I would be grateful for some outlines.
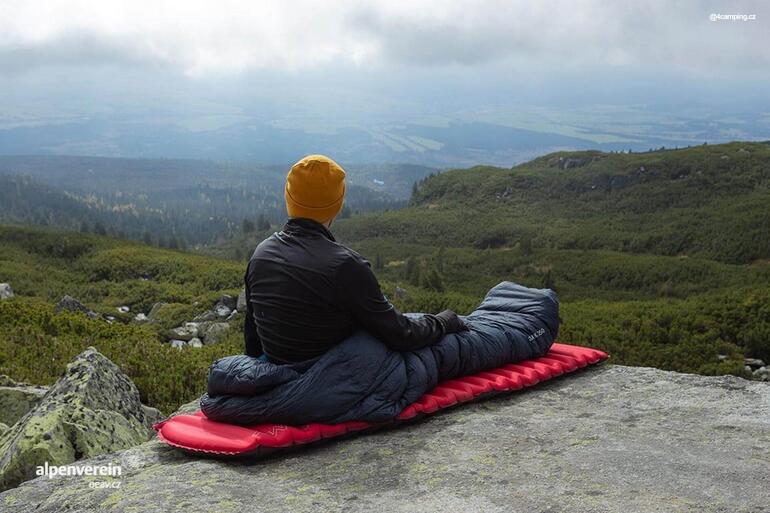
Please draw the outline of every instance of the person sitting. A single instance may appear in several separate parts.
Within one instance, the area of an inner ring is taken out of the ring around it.
[[[396,351],[410,351],[434,344],[446,334],[469,329],[451,309],[414,318],[403,315],[383,294],[369,262],[357,252],[338,242],[329,229],[342,207],[345,195],[345,172],[339,164],[324,155],[309,155],[297,162],[288,173],[284,193],[288,220],[279,232],[274,233],[258,245],[250,258],[245,275],[246,301],[244,336],[246,354],[276,363],[294,363],[318,357],[360,329],[364,329]]]

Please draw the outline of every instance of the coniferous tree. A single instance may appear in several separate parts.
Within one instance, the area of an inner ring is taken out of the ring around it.
[[[436,255],[436,268],[438,272],[442,274],[444,273],[445,252],[445,248],[442,244],[439,248]]]
[[[420,285],[420,269],[418,263],[414,257],[410,257],[406,259],[405,268],[405,280],[413,285],[418,286]]]
[[[553,277],[550,269],[548,269],[543,276],[541,282],[541,288],[551,289],[555,291],[556,289],[555,281]]]
[[[435,267],[431,267],[427,272],[423,274],[422,287],[433,290],[439,292],[444,292],[445,288],[444,287],[443,281],[438,271]]]
[[[105,227],[102,223],[101,221],[96,221],[95,225],[94,226],[94,232],[99,235],[107,235],[107,231]]]
[[[269,221],[264,214],[260,213],[260,214],[257,221],[257,228],[261,231],[266,231],[270,229],[270,223]]]
[[[532,239],[529,234],[525,234],[520,241],[520,248],[522,255],[526,256],[530,256],[532,253]]]

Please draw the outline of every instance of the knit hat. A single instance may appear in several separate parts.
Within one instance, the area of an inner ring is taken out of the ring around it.
[[[308,155],[295,164],[288,173],[285,188],[285,196],[286,206],[289,217],[296,217],[309,218],[321,223],[325,222],[336,216],[342,207],[345,193],[345,172],[340,165],[333,160],[323,155]]]

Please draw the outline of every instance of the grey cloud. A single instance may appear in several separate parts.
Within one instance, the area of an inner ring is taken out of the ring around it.
[[[437,3],[420,10],[395,8],[390,2],[351,3],[321,12],[317,23],[308,25],[305,36],[287,31],[274,31],[236,19],[237,28],[229,27],[227,17],[216,16],[201,34],[169,22],[148,25],[144,20],[128,17],[120,31],[108,31],[95,20],[92,26],[61,21],[63,29],[48,38],[0,37],[0,73],[9,74],[47,66],[98,66],[106,64],[159,67],[187,72],[193,69],[204,74],[219,65],[227,72],[280,69],[283,62],[299,60],[299,64],[314,67],[338,65],[351,69],[376,69],[382,65],[401,67],[501,66],[523,70],[595,67],[663,68],[714,74],[736,72],[770,73],[770,4],[758,1],[741,2],[641,0],[625,2],[602,0],[556,0],[544,2],[480,1]],[[758,19],[752,22],[710,22],[707,17],[712,13],[757,13]],[[320,42],[329,40],[330,50],[320,57],[314,52]],[[288,3],[282,9],[285,17],[294,15]],[[6,25],[24,34],[24,25]],[[186,5],[182,1],[175,6],[183,13]]]
[[[468,4],[467,16],[445,17],[411,19],[389,13],[370,5],[360,7],[349,15],[346,25],[377,43],[383,58],[393,63],[426,66],[461,64],[467,66],[507,60],[519,65],[521,69],[559,66],[613,66],[674,67],[681,71],[711,71],[720,66],[727,70],[770,70],[770,4],[754,1],[727,4],[713,1],[686,1],[673,3],[662,0],[639,0],[632,2],[587,0],[583,1],[519,2],[478,2]],[[713,22],[709,20],[710,13],[754,13],[758,20],[751,22]]]
[[[346,24],[351,30],[362,33],[376,41],[380,45],[385,57],[393,61],[423,65],[461,64],[468,65],[496,60],[507,55],[515,48],[519,51],[536,49],[532,41],[525,37],[519,37],[514,31],[506,32],[502,30],[477,30],[483,27],[464,27],[441,20],[409,20],[392,18],[371,7],[362,7],[350,15]]]
[[[125,39],[107,38],[91,33],[83,33],[69,32],[59,37],[36,44],[21,44],[0,46],[0,70],[4,73],[13,74],[48,67],[87,67],[120,64],[134,66],[141,66],[158,63],[137,52],[136,43]]]

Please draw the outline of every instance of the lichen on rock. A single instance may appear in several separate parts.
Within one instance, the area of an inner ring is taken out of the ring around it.
[[[345,439],[258,461],[227,461],[191,456],[154,440],[118,453],[98,456],[88,463],[122,465],[120,489],[90,488],[82,477],[38,478],[0,494],[0,509],[5,513],[147,512],[342,511],[444,512],[449,511],[522,512],[557,511],[575,513],[614,512],[759,512],[768,510],[770,471],[766,456],[770,447],[770,384],[731,377],[707,377],[649,369],[609,365],[583,371],[493,399],[466,404],[414,424]],[[184,412],[196,408],[196,402],[184,406]]]
[[[16,382],[6,375],[0,375],[0,423],[11,425],[17,421],[37,404],[47,391],[48,387],[37,386],[19,382]]]
[[[69,364],[65,373],[39,402],[0,437],[0,490],[7,489],[35,476],[35,468],[47,461],[49,465],[60,465],[110,452],[128,448],[146,441],[151,434],[151,424],[157,416],[141,404],[138,390],[128,377],[112,362],[91,347],[80,354]]]

